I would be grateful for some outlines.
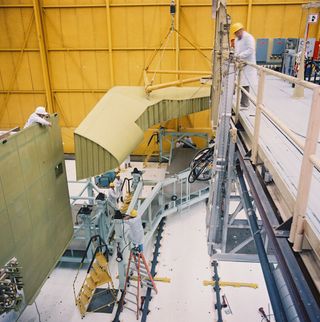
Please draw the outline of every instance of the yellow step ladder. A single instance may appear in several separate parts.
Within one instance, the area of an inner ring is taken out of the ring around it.
[[[111,275],[109,269],[108,261],[106,255],[102,251],[103,246],[107,248],[105,243],[99,235],[96,235],[91,238],[86,250],[86,253],[82,259],[81,263],[73,283],[73,287],[76,305],[78,308],[82,318],[84,317],[87,311],[91,301],[95,293],[97,287],[102,285],[106,285],[112,296],[112,300],[108,303],[98,308],[100,309],[111,304],[116,302],[116,295],[114,286]],[[96,249],[88,269],[87,274],[78,294],[76,296],[75,286],[78,275],[86,257],[87,253],[90,248],[91,243],[98,240],[99,244]]]

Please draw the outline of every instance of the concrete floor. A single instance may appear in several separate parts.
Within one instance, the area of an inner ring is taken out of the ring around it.
[[[202,285],[203,280],[210,280],[211,276],[210,259],[207,254],[205,223],[205,204],[201,203],[190,208],[179,214],[168,217],[166,223],[162,241],[161,252],[157,269],[158,276],[171,278],[171,283],[157,283],[159,293],[153,296],[150,306],[151,311],[147,321],[154,322],[166,321],[171,322],[198,322],[214,321],[214,312],[215,294],[210,287]],[[261,270],[259,264],[219,262],[219,273],[223,281],[250,282],[259,284],[259,289],[223,287],[221,292],[227,296],[233,314],[224,315],[226,321],[260,322],[261,318],[258,312],[259,307],[263,307],[267,312],[269,301]],[[42,322],[46,321],[51,322],[64,321],[73,322],[82,321],[74,302],[73,290],[72,285],[76,273],[77,265],[64,263],[58,265],[47,280],[36,299]],[[34,322],[39,320],[35,305],[28,306],[20,318],[18,322]],[[145,179],[162,179],[165,174],[165,168],[152,167],[146,169]],[[115,310],[112,315],[100,313],[88,313],[83,321],[111,321]],[[136,321],[134,313],[127,310],[122,313],[121,320],[127,322]],[[117,266],[113,257],[110,262],[111,271],[116,285]],[[70,180],[74,175],[74,164],[68,160],[67,165]],[[80,271],[78,289],[85,276],[85,269]],[[151,260],[151,249],[146,249],[147,260]],[[71,188],[73,194],[79,189]],[[126,176],[128,171],[121,174]],[[134,165],[141,167],[138,163]]]

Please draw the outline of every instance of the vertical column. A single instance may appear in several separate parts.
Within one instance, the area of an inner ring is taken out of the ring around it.
[[[241,90],[240,86],[241,82],[241,76],[242,72],[241,68],[239,68],[237,80],[237,84],[236,99],[236,105],[235,118],[235,122],[236,124],[239,120],[240,102],[241,94]]]
[[[263,70],[259,70],[259,76],[258,89],[256,106],[256,110],[254,128],[254,132],[252,146],[252,154],[251,159],[254,165],[257,163],[258,155],[259,133],[260,133],[261,113],[261,109],[263,105],[264,84],[265,82],[265,74]]]
[[[36,26],[37,34],[39,45],[41,62],[45,88],[47,104],[47,108],[49,113],[54,113],[53,98],[51,84],[49,68],[48,55],[45,37],[44,28],[43,14],[40,0],[33,0],[33,4]]]
[[[109,62],[110,78],[110,82],[112,88],[114,85],[114,70],[113,59],[112,40],[112,34],[111,23],[110,4],[110,0],[106,0],[106,12],[107,26],[108,46],[108,56]]]
[[[301,53],[299,68],[297,76],[298,79],[303,80],[304,80],[305,64],[306,43],[307,42],[309,27],[308,18],[308,14],[307,14],[305,31],[304,36],[304,41]],[[296,98],[303,98],[304,96],[304,87],[296,84],[296,85],[293,92],[293,97]]]
[[[179,71],[180,69],[180,44],[179,35],[176,31],[175,35],[176,35],[175,41],[176,43],[175,62],[176,70]],[[176,8],[175,27],[176,29],[179,33],[180,27],[180,0],[176,0]],[[177,80],[181,79],[180,78],[180,74],[177,74]]]
[[[248,0],[247,18],[247,21],[246,28],[249,33],[251,26],[252,8],[252,0]]]
[[[293,249],[296,251],[301,251],[303,239],[305,214],[306,214],[311,184],[313,168],[313,164],[310,159],[310,155],[316,154],[317,142],[319,134],[320,122],[320,88],[314,89],[311,109],[309,117],[307,135],[304,148],[302,162],[299,179],[298,188],[291,229],[290,232],[289,241],[294,242]]]

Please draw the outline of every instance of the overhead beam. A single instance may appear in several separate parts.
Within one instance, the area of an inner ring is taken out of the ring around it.
[[[33,0],[33,5],[36,25],[37,35],[38,40],[39,44],[41,62],[42,68],[42,72],[43,76],[46,95],[47,104],[47,108],[49,113],[54,113],[53,98],[51,86],[49,67],[47,48],[46,43],[44,29],[44,25],[42,9],[41,5],[40,0]]]
[[[69,9],[80,8],[78,9],[85,8],[103,8],[106,6],[103,4],[55,4],[53,5],[43,5],[42,8],[45,9]],[[163,6],[167,7],[171,4],[168,2],[164,3],[118,3],[110,4],[110,7],[144,7]],[[264,2],[252,3],[253,6],[268,6],[289,5],[305,5],[309,3],[306,1],[292,1],[288,2],[282,1],[277,2]],[[26,8],[30,8],[34,7],[30,4],[0,4],[0,8],[22,8],[20,9]],[[210,3],[187,3],[183,4],[180,4],[180,7],[210,7],[213,5]],[[233,3],[228,2],[228,7],[235,6],[248,6],[248,2],[237,2]]]
[[[106,9],[107,29],[107,34],[108,50],[109,54],[108,55],[109,65],[110,79],[110,83],[111,87],[114,86],[114,66],[113,62],[112,43],[112,32],[111,23],[110,4],[110,0],[106,0]]]
[[[148,50],[153,51],[159,48],[157,47],[127,47],[123,48],[117,47],[112,48],[104,47],[68,47],[57,47],[55,48],[47,48],[47,52],[54,51],[67,51],[65,52],[72,51],[109,51],[110,49],[111,48],[112,51],[146,51]],[[201,51],[206,50],[211,51],[213,47],[202,46],[204,47],[196,47],[198,48],[190,47],[180,47],[180,50],[196,50]],[[19,48],[0,48],[0,52],[11,52],[20,51],[23,49]],[[27,48],[23,50],[25,51],[32,52],[37,52],[40,50],[37,48]],[[176,47],[168,47],[164,50],[176,51]]]
[[[92,88],[84,89],[71,89],[67,88],[69,89],[52,89],[52,93],[101,93],[105,94],[108,90],[108,88],[96,89],[90,89]],[[25,90],[21,89],[23,90],[0,90],[0,94],[44,94],[47,92],[44,90]]]

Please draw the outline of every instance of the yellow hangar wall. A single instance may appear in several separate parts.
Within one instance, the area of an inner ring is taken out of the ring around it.
[[[59,113],[65,152],[74,152],[73,131],[106,92],[114,85],[143,85],[143,69],[154,51],[158,47],[170,28],[169,1],[137,0],[0,0],[0,128],[5,129],[23,125],[36,105],[46,105],[49,111]],[[301,6],[304,2],[299,1],[233,0],[228,2],[230,15],[233,21],[241,21],[255,37],[302,37],[307,13]],[[213,26],[211,0],[176,0],[177,11],[174,25],[183,35],[202,49],[210,57],[213,40]],[[174,35],[167,45],[161,63],[155,62],[155,69],[210,70],[208,63],[187,41]],[[179,120],[174,120],[164,125],[169,128],[187,131],[191,129],[209,131],[209,112],[202,112]],[[150,129],[146,132],[144,141],[134,153],[145,153],[147,139],[154,130]],[[319,23],[310,27],[310,36],[320,38]],[[174,80],[176,76],[170,75],[156,76],[155,82],[162,82]],[[106,120],[106,127],[111,122],[121,122],[121,120]]]

